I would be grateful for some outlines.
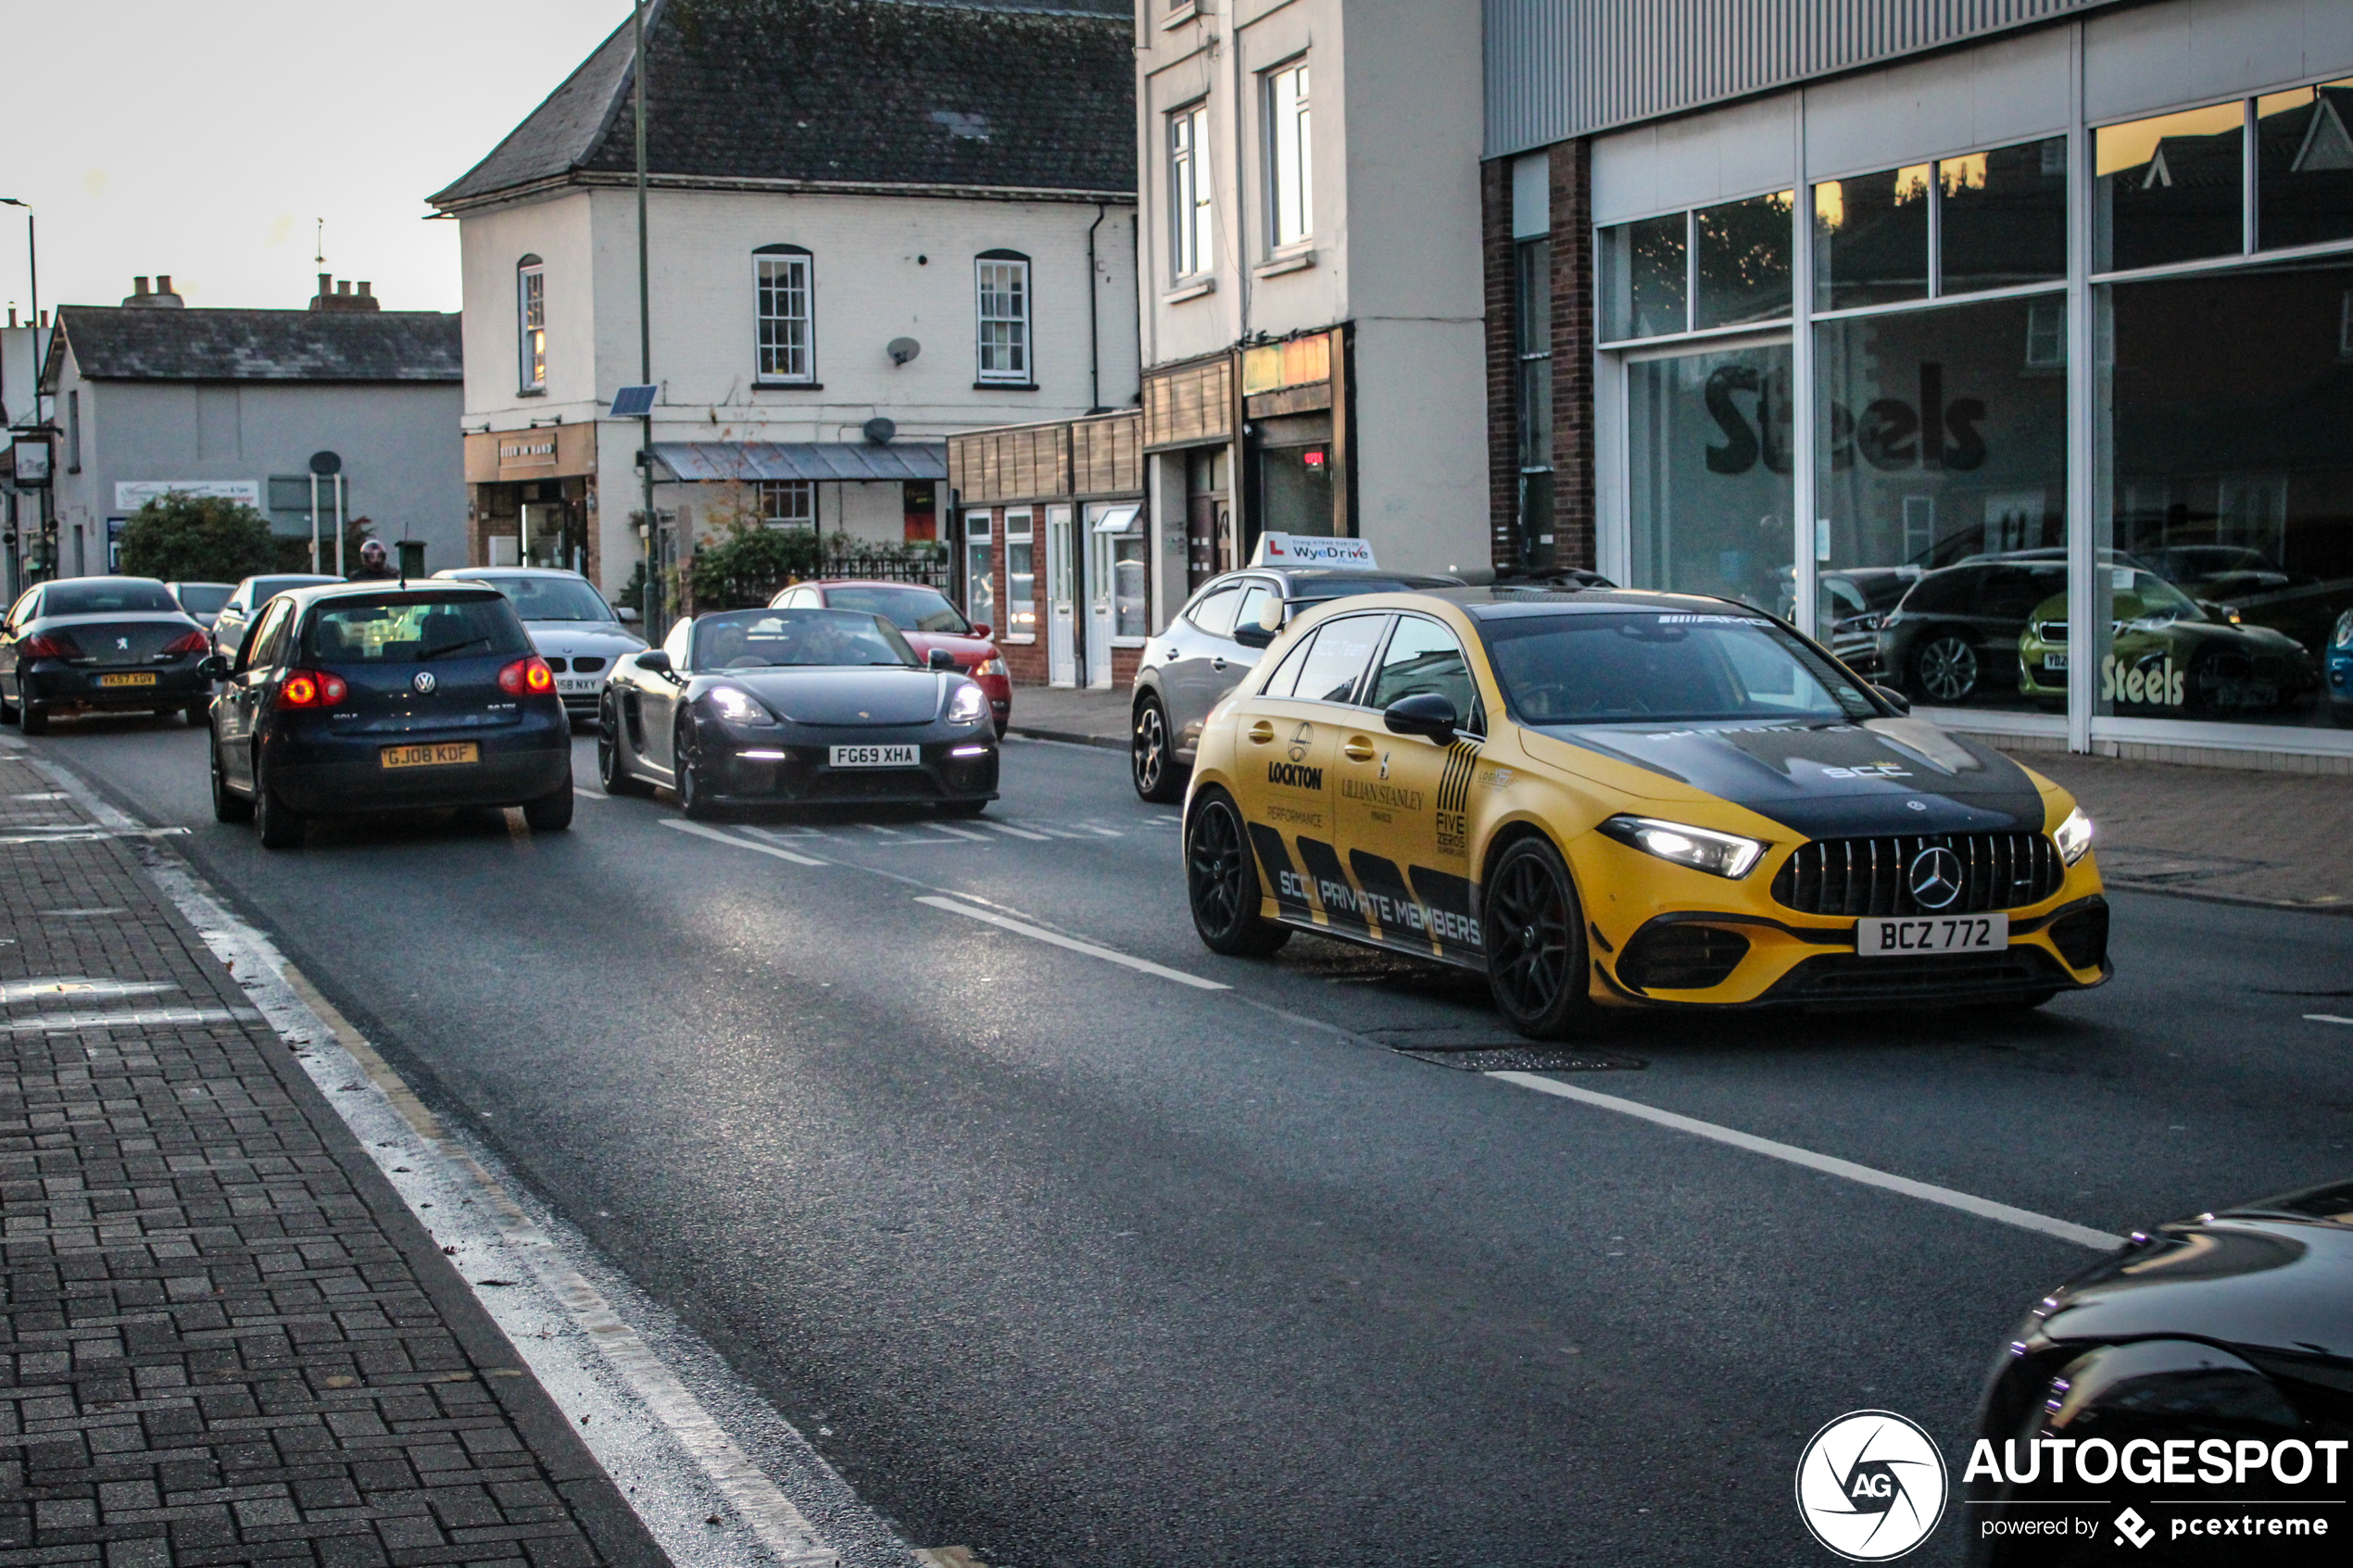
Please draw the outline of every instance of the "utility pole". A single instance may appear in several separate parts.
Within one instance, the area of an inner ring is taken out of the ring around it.
[[[37,233],[34,208],[24,200],[0,197],[0,204],[23,208],[27,216],[29,289],[31,308],[31,326],[34,329],[33,385],[31,407],[32,426],[45,433],[48,423],[43,406],[41,387],[45,362],[46,343],[39,304],[37,268]],[[33,571],[44,570],[54,577],[55,559],[50,536],[54,522],[54,480],[37,491],[37,522],[40,544],[33,553],[38,560],[23,573],[29,577]],[[23,560],[21,517],[19,521],[19,559]]]
[[[641,384],[651,385],[648,206],[648,62],[645,31],[646,0],[633,0],[635,139],[641,363]],[[653,421],[650,403],[642,422],[639,459],[645,533],[645,583],[643,606],[648,638],[658,643],[667,634],[666,611],[658,571],[660,526],[654,505],[654,480],[652,468]]]

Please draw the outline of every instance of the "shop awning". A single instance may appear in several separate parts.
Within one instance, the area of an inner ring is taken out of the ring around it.
[[[731,482],[780,481],[853,482],[946,480],[948,473],[946,443],[906,442],[885,445],[865,442],[786,444],[748,442],[674,443],[656,442],[651,448],[655,459],[672,479],[682,482]]]

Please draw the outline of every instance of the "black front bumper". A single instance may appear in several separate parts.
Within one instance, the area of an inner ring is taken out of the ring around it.
[[[702,783],[712,799],[742,804],[892,803],[917,804],[995,799],[998,792],[999,755],[991,728],[987,723],[950,738],[876,740],[875,732],[843,731],[840,739],[812,746],[798,735],[790,744],[718,734],[707,727],[702,739]],[[834,745],[916,745],[919,759],[914,767],[834,768],[829,759]],[[955,751],[975,749],[978,755],[955,756]]]
[[[171,664],[114,667],[91,666],[59,660],[39,660],[19,673],[24,697],[52,711],[62,709],[143,711],[183,707],[192,700],[209,700],[213,687],[199,673],[200,656],[190,655]],[[104,685],[104,678],[152,674],[153,684]]]
[[[273,792],[296,811],[311,815],[524,804],[569,786],[573,741],[569,720],[550,705],[509,724],[398,733],[333,734],[307,720],[298,731],[282,730],[263,741],[263,759]],[[469,741],[479,746],[477,762],[386,769],[382,757],[386,747]]]

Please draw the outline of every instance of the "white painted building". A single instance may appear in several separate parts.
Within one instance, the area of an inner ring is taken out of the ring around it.
[[[648,243],[657,511],[686,547],[746,513],[885,545],[949,538],[944,440],[957,431],[1133,405],[1138,385],[1128,23],[1117,0],[1100,15],[1080,5],[661,1],[649,13]],[[472,171],[432,199],[461,225],[466,314],[466,460],[475,558],[578,564],[617,594],[643,558],[639,420],[607,417],[617,390],[640,381],[638,221],[634,169],[635,45],[625,24]]]
[[[1478,163],[1481,128],[1479,0],[1136,0],[1145,434],[1165,603],[1173,609],[1204,576],[1245,558],[1263,530],[1366,537],[1385,566],[1420,571],[1489,561]]]

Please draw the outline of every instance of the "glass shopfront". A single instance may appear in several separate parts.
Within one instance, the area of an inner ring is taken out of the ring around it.
[[[1972,150],[1601,227],[1595,232],[1605,566],[1631,585],[1725,596],[1797,618],[1859,671],[1952,722],[1981,713],[1992,729],[2195,745],[2237,734],[2244,744],[2341,750],[2334,727],[2353,727],[2353,81],[2342,78]]]

